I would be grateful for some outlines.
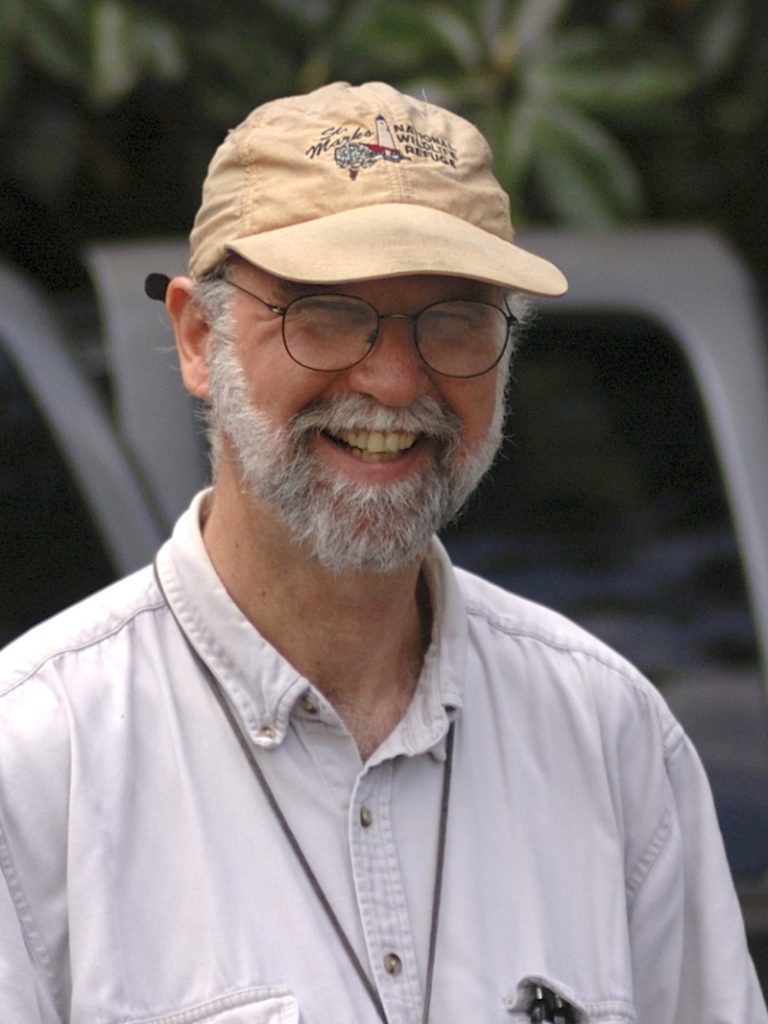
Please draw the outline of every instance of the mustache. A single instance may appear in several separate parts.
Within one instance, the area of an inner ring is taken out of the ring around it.
[[[407,407],[395,409],[383,405],[367,395],[348,394],[313,401],[292,418],[289,428],[291,439],[295,444],[306,440],[310,435],[324,432],[337,434],[345,430],[367,430],[381,432],[425,434],[453,448],[459,448],[462,432],[462,425],[457,415],[430,396],[419,396]]]

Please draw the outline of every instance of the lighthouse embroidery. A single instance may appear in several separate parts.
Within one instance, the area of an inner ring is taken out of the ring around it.
[[[306,150],[306,154],[312,159],[331,153],[337,166],[349,172],[350,178],[354,181],[361,170],[371,168],[382,160],[397,163],[414,159],[427,159],[456,167],[457,156],[454,148],[447,140],[421,132],[409,124],[396,124],[393,132],[384,116],[378,114],[374,123],[375,129],[357,127],[353,130],[342,127],[331,127],[322,132],[320,140]]]
[[[336,146],[334,150],[334,158],[339,167],[349,170],[352,181],[356,178],[359,170],[370,167],[382,159],[394,162],[407,159],[395,145],[393,137],[385,118],[379,114],[375,120],[376,142],[365,142],[349,139]]]

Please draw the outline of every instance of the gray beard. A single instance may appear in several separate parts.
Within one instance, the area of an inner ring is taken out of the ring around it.
[[[422,557],[433,534],[454,519],[491,464],[502,440],[505,380],[500,380],[494,419],[478,449],[471,453],[461,450],[461,420],[429,396],[420,396],[406,409],[391,409],[364,395],[348,394],[309,403],[284,427],[275,425],[251,403],[245,376],[234,346],[225,340],[215,340],[210,365],[209,419],[215,448],[220,448],[220,436],[227,435],[239,466],[242,485],[253,499],[268,504],[288,530],[296,543],[305,546],[327,570],[337,573],[347,570],[368,570],[383,574],[395,572]],[[386,485],[364,484],[347,478],[313,456],[309,444],[315,435],[326,430],[334,434],[345,428],[424,434],[433,440],[434,457],[408,480]]]

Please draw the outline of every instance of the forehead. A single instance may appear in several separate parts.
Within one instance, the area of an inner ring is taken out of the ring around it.
[[[238,273],[242,281],[255,290],[261,287],[264,297],[285,304],[303,295],[323,293],[354,295],[365,299],[378,308],[393,304],[423,306],[445,299],[465,298],[501,304],[505,293],[500,287],[483,282],[449,275],[419,274],[329,284],[316,282],[299,282],[277,277],[245,261],[239,261],[241,268]]]

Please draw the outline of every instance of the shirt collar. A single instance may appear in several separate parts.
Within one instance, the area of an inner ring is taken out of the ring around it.
[[[231,599],[210,561],[201,533],[201,516],[210,491],[198,493],[157,556],[156,570],[168,604],[191,646],[220,684],[253,742],[264,748],[277,747],[284,738],[294,706],[312,685],[262,636]],[[466,662],[467,626],[462,598],[447,554],[437,539],[433,539],[423,564],[433,612],[432,635],[417,689],[405,718],[377,752],[376,761],[400,754],[416,754],[430,749],[440,758],[448,721],[462,706],[464,670]]]

